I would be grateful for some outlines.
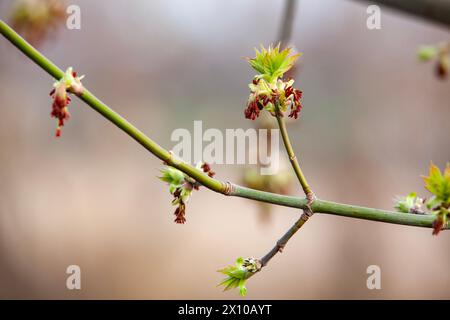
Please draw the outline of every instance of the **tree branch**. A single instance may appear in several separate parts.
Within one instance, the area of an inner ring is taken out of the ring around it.
[[[247,188],[218,180],[210,177],[194,167],[184,162],[175,160],[170,152],[160,146],[102,102],[86,89],[80,98],[87,104],[125,132],[151,153],[168,164],[182,171],[209,189],[227,195],[240,197],[288,207],[303,209],[307,208],[307,200],[297,197],[281,195]],[[317,199],[312,205],[312,210],[316,212],[389,223],[431,228],[435,216],[409,214],[355,206],[343,204]],[[2,20],[0,20],[0,33],[22,52],[49,74],[56,79],[60,79],[64,72],[55,65],[22,38]]]
[[[286,0],[283,15],[282,14],[281,26],[279,30],[278,41],[280,43],[280,47],[283,48],[287,46],[289,41],[290,41],[292,30],[293,23],[294,19],[294,15],[296,7],[296,0]]]
[[[290,161],[296,175],[301,185],[304,192],[308,199],[312,200],[313,193],[301,169],[297,158],[293,150],[287,130],[285,122],[283,116],[280,112],[277,105],[276,108],[276,116],[280,131],[284,144],[286,150]]]
[[[448,27],[450,26],[450,0],[371,0],[373,1],[365,0],[357,0],[371,3],[375,3],[389,7],[410,14],[417,16],[421,18],[445,25]]]
[[[275,246],[266,254],[260,259],[261,267],[258,271],[265,267],[268,263],[278,252],[282,252],[287,243],[296,232],[300,229],[313,213],[311,205],[315,198],[314,194],[311,189],[302,171],[292,147],[284,119],[279,111],[279,107],[277,104],[275,107],[277,121],[282,137],[285,148],[292,166],[297,177],[308,200],[307,203],[303,209],[304,211],[298,220],[286,232],[277,242]],[[281,49],[287,46],[291,36],[296,4],[296,0],[286,0],[278,39]]]

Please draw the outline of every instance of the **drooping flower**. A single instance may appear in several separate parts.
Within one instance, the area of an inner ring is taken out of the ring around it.
[[[51,90],[50,95],[53,99],[51,117],[56,118],[57,122],[56,137],[61,137],[61,130],[65,123],[70,117],[68,106],[71,101],[69,94],[70,93],[81,95],[84,89],[81,80],[84,76],[78,77],[71,67],[69,67],[66,71],[64,75],[59,81],[55,81],[52,91]]]
[[[283,76],[294,64],[300,54],[290,55],[292,48],[287,48],[281,51],[278,45],[275,47],[269,46],[269,50],[262,47],[261,52],[256,49],[256,57],[249,60],[250,65],[259,73],[253,79],[252,83],[249,83],[250,93],[244,114],[247,119],[255,120],[260,115],[260,111],[264,109],[268,111],[274,116],[278,112],[281,117],[289,108],[290,111],[288,116],[292,118],[297,119],[302,108],[301,98],[303,92],[293,87],[294,79],[283,81]]]
[[[163,181],[168,183],[169,187],[169,191],[173,196],[172,205],[178,206],[174,212],[175,217],[174,222],[178,224],[184,224],[186,221],[185,214],[186,216],[186,206],[192,194],[193,190],[199,190],[200,184],[192,178],[185,174],[181,171],[171,166],[168,166],[161,170],[162,175],[158,178]],[[215,174],[211,169],[210,164],[199,162],[196,167],[197,169],[201,170],[211,177]]]

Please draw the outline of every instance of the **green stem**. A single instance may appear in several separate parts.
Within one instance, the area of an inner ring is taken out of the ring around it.
[[[201,171],[186,163],[173,158],[170,152],[160,146],[155,142],[102,102],[86,89],[80,97],[84,102],[120,128],[155,156],[172,166],[177,168],[193,178],[206,187],[214,191],[227,195],[240,197],[288,207],[304,209],[307,208],[307,200],[299,197],[288,196],[265,192],[223,182],[208,176]],[[313,211],[342,216],[398,224],[431,228],[434,220],[434,216],[428,215],[420,215],[400,213],[337,203],[317,199],[312,205]],[[63,75],[63,71],[46,58],[29,44],[4,22],[0,19],[0,33],[27,56],[53,77],[59,80]]]
[[[346,217],[396,224],[421,227],[426,227],[431,228],[435,217],[434,215],[426,215],[403,213],[372,208],[351,205],[334,202],[318,199],[316,199],[311,206],[314,213],[320,213],[336,215]],[[245,198],[292,208],[307,209],[308,200],[303,198],[276,194],[252,189],[240,186],[233,185],[233,192],[229,195]]]
[[[311,197],[313,193],[300,167],[299,163],[295,154],[292,147],[283,116],[280,111],[278,106],[276,106],[276,116],[282,138],[288,155],[293,168],[298,179],[306,196]]]

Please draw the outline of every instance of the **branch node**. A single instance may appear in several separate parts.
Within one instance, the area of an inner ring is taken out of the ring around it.
[[[235,186],[230,182],[228,181],[224,183],[224,194],[228,196],[231,196],[235,191]]]
[[[284,248],[285,248],[286,244],[286,243],[279,240],[276,245],[277,245],[278,251],[280,253],[282,253]]]

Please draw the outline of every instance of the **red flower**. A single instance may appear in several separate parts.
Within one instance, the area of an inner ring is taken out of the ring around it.
[[[265,109],[271,113],[274,116],[278,115],[282,117],[287,110],[290,105],[291,111],[290,109],[289,117],[297,119],[302,108],[301,100],[302,96],[302,91],[294,88],[293,87],[294,80],[284,81],[280,79],[273,83],[268,83],[263,79],[254,78],[252,82],[249,86],[251,92],[248,101],[247,106],[244,112],[246,118],[248,119],[255,120],[259,115],[261,110]]]
[[[291,86],[286,89],[286,97],[287,99],[291,98],[291,111],[289,115],[289,117],[296,119],[297,119],[302,108],[301,97],[302,99],[302,91],[301,91],[297,89],[293,89],[292,86]]]
[[[177,188],[173,194],[175,198],[179,200],[178,202],[178,206],[175,211],[174,213],[175,217],[174,222],[178,224],[183,224],[186,222],[185,213],[185,204],[181,198],[181,192],[182,192],[181,188]]]
[[[246,118],[249,119],[254,120],[258,117],[260,112],[260,107],[259,109],[258,104],[256,98],[254,98],[256,99],[248,103],[247,107],[244,112]]]
[[[67,107],[71,101],[71,99],[67,93],[66,88],[64,83],[59,83],[50,93],[53,99],[52,107],[51,116],[52,117],[56,118],[58,122],[57,121],[56,137],[61,137],[61,128],[70,117],[70,114]]]
[[[73,71],[71,67],[69,67],[62,78],[54,83],[54,87],[50,93],[50,95],[53,99],[52,107],[51,116],[57,119],[56,137],[61,137],[61,130],[65,123],[70,117],[68,106],[71,100],[68,92],[79,95],[83,94],[84,88],[81,82],[82,77],[78,77],[76,72]]]

